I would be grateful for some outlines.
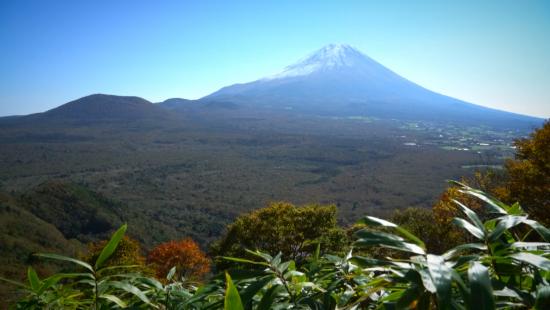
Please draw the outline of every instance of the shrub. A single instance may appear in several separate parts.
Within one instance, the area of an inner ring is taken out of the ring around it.
[[[200,250],[199,246],[191,239],[187,238],[179,241],[170,241],[159,245],[150,251],[148,257],[148,261],[155,271],[157,278],[164,279],[171,269],[175,266],[177,271],[175,275],[178,277],[183,277],[190,280],[201,280],[210,270],[210,263],[204,252]]]
[[[514,202],[521,201],[524,208],[535,219],[547,225],[550,225],[550,120],[547,120],[542,128],[535,130],[528,139],[522,139],[515,142],[517,150],[515,158],[507,161],[505,167],[508,174],[508,181],[506,182],[504,199]]]
[[[132,265],[145,266],[145,258],[142,254],[142,250],[138,241],[126,236],[124,236],[120,241],[114,253],[105,262],[105,266],[113,266]],[[101,241],[89,243],[87,247],[87,254],[83,258],[86,262],[91,263],[97,260],[103,249],[109,240],[105,240]]]
[[[458,245],[465,240],[464,236],[460,230],[449,222],[437,218],[432,209],[422,208],[407,208],[407,209],[395,211],[392,215],[391,220],[398,225],[406,229],[413,234],[419,237],[426,245],[427,250],[432,253],[441,254],[450,249]]]
[[[266,207],[238,217],[235,222],[229,225],[225,234],[217,243],[212,246],[211,251],[214,256],[227,256],[244,257],[249,255],[245,249],[251,249],[271,253],[281,252],[284,257],[288,257],[300,264],[313,252],[317,244],[321,243],[324,252],[336,252],[341,251],[348,245],[348,241],[343,230],[336,225],[336,206],[309,205],[298,207],[289,203],[277,202]],[[224,269],[231,265],[224,260],[217,259],[216,264],[219,269]]]

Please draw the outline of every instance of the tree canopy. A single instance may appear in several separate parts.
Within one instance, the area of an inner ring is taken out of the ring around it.
[[[544,125],[532,133],[529,138],[517,140],[515,143],[517,150],[515,158],[507,161],[505,167],[508,174],[508,180],[506,183],[506,196],[502,199],[512,202],[520,201],[523,208],[532,216],[539,221],[547,225],[550,224],[550,121],[546,121]]]
[[[283,256],[288,257],[300,264],[316,247],[319,242],[323,252],[337,252],[343,249],[347,244],[347,238],[345,232],[337,226],[335,205],[309,205],[298,207],[292,204],[284,202],[275,202],[266,207],[238,217],[235,222],[229,225],[224,236],[212,246],[212,254],[216,256],[231,256],[240,257],[247,256],[246,250],[259,250],[272,253],[282,252]],[[219,260],[215,263],[220,268],[226,267],[226,261]]]
[[[178,278],[183,277],[190,280],[201,280],[210,270],[210,262],[206,255],[192,239],[187,238],[179,241],[171,241],[160,244],[150,251],[148,257],[148,261],[155,272],[158,279],[165,279],[170,270],[176,266],[176,274]]]

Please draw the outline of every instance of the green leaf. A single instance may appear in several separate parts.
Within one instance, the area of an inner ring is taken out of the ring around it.
[[[454,199],[452,199],[453,202],[459,206],[464,214],[471,220],[474,225],[482,231],[484,231],[485,228],[482,222],[474,211],[473,211],[460,202]]]
[[[313,257],[313,261],[317,262],[318,261],[320,257],[320,252],[321,244],[319,241],[316,246],[316,247]]]
[[[227,270],[229,273],[233,281],[248,280],[254,278],[258,278],[267,275],[273,275],[272,271],[262,270],[255,268],[244,269],[236,268],[238,269],[233,269]],[[218,279],[223,281],[225,276],[224,274],[221,274],[215,277]]]
[[[243,304],[246,305],[250,303],[255,295],[264,287],[271,281],[274,279],[273,275],[269,275],[258,279],[256,279],[248,286],[242,291],[241,298]]]
[[[468,278],[470,285],[471,292],[470,297],[471,299],[470,304],[477,309],[495,309],[495,302],[493,297],[493,293],[491,284],[491,280],[489,274],[488,269],[479,262],[473,262],[470,266],[468,270]]]
[[[515,242],[511,244],[511,247],[516,248],[522,248],[535,250],[538,248],[542,247],[546,248],[550,248],[550,243],[544,242]]]
[[[424,242],[420,239],[411,233],[407,230],[399,226],[395,228],[399,233],[407,239],[413,242],[419,246],[424,250],[426,250],[426,247]]]
[[[405,242],[405,239],[397,235],[388,233],[371,231],[367,229],[363,229],[355,233],[356,236],[361,237],[354,244],[357,246],[378,246],[390,248],[403,251],[412,252],[416,254],[425,254],[425,249],[420,246],[416,244]]]
[[[258,309],[272,309],[272,306],[276,296],[279,290],[283,290],[284,289],[280,286],[278,285],[274,285],[268,289],[264,294],[257,308]]]
[[[127,306],[127,304],[119,298],[113,295],[105,294],[101,295],[99,297],[110,301],[113,302],[122,308],[126,308]]]
[[[546,242],[550,242],[550,229],[547,228],[536,221],[527,219],[522,222],[534,229]]]
[[[358,231],[354,234],[361,239],[366,239],[382,243],[387,242],[391,243],[398,242],[403,242],[405,241],[402,237],[392,234],[382,232],[372,231],[367,229],[363,229]]]
[[[176,266],[175,266],[171,268],[168,273],[166,277],[166,278],[169,282],[174,276],[176,272]]]
[[[16,286],[27,289],[28,288],[25,284],[15,281],[1,277],[0,276],[0,281],[4,281],[5,282],[13,285]]]
[[[411,309],[413,308],[411,304],[421,298],[421,293],[422,293],[417,286],[412,286],[407,289],[403,291],[396,304],[396,308],[399,309]]]
[[[481,191],[472,188],[464,184],[454,181],[450,182],[458,185],[463,188],[458,191],[475,197],[487,203],[487,205],[493,213],[503,214],[504,215],[509,214],[506,210],[510,208],[503,203],[496,199]]]
[[[485,234],[484,236],[484,232],[464,219],[458,218],[454,218],[452,222],[458,226],[465,229],[469,232],[475,237],[481,240],[484,240]]]
[[[158,290],[162,290],[164,288],[163,284],[154,278],[142,277],[143,278],[139,278],[136,280],[147,286],[148,286]]]
[[[359,220],[358,223],[373,226],[381,226],[386,227],[395,228],[398,226],[397,225],[388,221],[378,218],[370,216],[365,216],[365,217]]]
[[[149,305],[150,303],[149,299],[148,298],[144,292],[143,292],[138,288],[126,282],[114,281],[108,283],[109,285],[110,286],[121,289],[136,296],[137,297],[145,303]]]
[[[398,250],[407,252],[411,252],[416,254],[425,255],[425,250],[415,244],[399,241],[388,239],[382,242],[377,239],[360,239],[355,241],[354,245],[359,247],[372,246],[378,246]]]
[[[502,288],[504,289],[498,290],[494,290],[493,293],[494,296],[505,297],[507,297],[512,298],[517,300],[521,300],[521,296],[514,290],[511,289],[507,287]]]
[[[234,286],[230,276],[227,272],[225,273],[226,277],[226,289],[224,303],[224,310],[244,310],[240,296],[235,286]]]
[[[545,270],[550,270],[550,260],[547,259],[541,256],[529,253],[523,252],[518,253],[509,256],[515,260],[527,263],[542,269]]]
[[[92,272],[94,272],[94,270],[91,265],[83,261],[68,257],[60,255],[54,254],[46,254],[40,253],[36,254],[33,254],[36,256],[51,259],[70,262],[79,265],[87,269]]]
[[[462,296],[462,298],[465,304],[464,303],[465,308],[470,309],[474,308],[469,304],[471,297],[470,299],[470,294],[471,292],[464,282],[464,281],[461,276],[455,269],[451,269],[452,271],[452,278],[455,283],[458,290]],[[453,298],[454,301],[457,298]]]
[[[268,266],[270,266],[269,263],[263,262],[259,262],[241,258],[229,257],[227,257],[223,256],[225,257],[221,257],[222,259],[235,262],[242,263],[257,265]]]
[[[452,269],[446,266],[445,262],[442,256],[427,254],[427,261],[429,273],[435,287],[438,301],[438,305],[440,309],[445,309],[450,307],[451,301],[452,273]]]
[[[508,214],[513,215],[525,215],[525,212],[519,204],[519,203],[515,202],[517,203],[515,203],[507,209]]]
[[[51,276],[42,280],[42,284],[40,288],[37,293],[39,295],[52,286],[56,284],[61,280],[65,278],[72,278],[85,277],[94,276],[88,273],[81,274],[83,273],[59,273]]]
[[[285,273],[291,264],[294,264],[294,261],[285,261],[287,262],[283,262],[277,265],[276,268],[280,273]]]
[[[490,242],[494,242],[495,241],[507,230],[519,224],[523,223],[525,219],[527,218],[523,216],[507,215],[509,216],[505,216],[498,219],[498,222],[494,230],[489,234],[488,238]]]
[[[32,267],[28,267],[27,274],[28,279],[30,287],[33,292],[35,292],[39,290],[41,285],[41,282],[36,272]]]
[[[367,225],[374,226],[380,226],[384,227],[393,228],[404,237],[410,241],[411,241],[420,247],[424,250],[426,249],[424,242],[414,235],[405,229],[391,222],[378,218],[370,216],[366,216],[357,222]]]
[[[139,268],[143,266],[139,265],[120,265],[118,266],[110,266],[104,267],[97,271],[97,274],[101,274],[107,272],[113,271],[114,270],[118,271],[118,269],[126,269]]]
[[[535,309],[539,310],[550,309],[550,286],[542,286],[538,288],[535,303]]]
[[[427,291],[431,293],[435,293],[437,290],[435,286],[434,282],[431,276],[429,271],[425,269],[421,269],[417,271],[420,275],[421,280],[422,278],[422,283]]]
[[[269,263],[272,262],[273,258],[272,256],[266,253],[263,253],[257,250],[256,251],[252,251],[247,249],[245,249],[246,252],[261,258],[265,260],[265,261]]]
[[[374,258],[359,256],[353,256],[349,261],[354,264],[362,268],[367,268],[375,266],[384,266],[392,263],[390,262]]]
[[[470,243],[468,244],[464,244],[457,246],[454,248],[444,253],[443,256],[445,260],[449,260],[457,254],[463,251],[468,250],[487,250],[487,246],[483,244],[479,243]]]
[[[123,237],[125,233],[127,228],[127,224],[124,224],[116,231],[101,252],[95,263],[95,269],[99,269],[102,264],[113,254],[117,247],[119,243]]]

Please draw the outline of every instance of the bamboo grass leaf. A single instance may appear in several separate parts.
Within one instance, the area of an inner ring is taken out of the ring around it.
[[[478,262],[473,262],[470,266],[468,270],[468,278],[470,286],[472,293],[470,294],[471,298],[470,304],[477,309],[484,310],[495,309],[495,302],[493,297],[493,293],[490,276],[487,268]]]
[[[459,218],[454,218],[452,222],[458,226],[467,230],[471,234],[475,237],[481,240],[484,240],[485,236],[484,232],[469,222],[463,219]]]
[[[547,228],[541,224],[536,221],[527,219],[522,222],[534,229],[546,242],[550,242],[550,229]]]
[[[460,202],[454,199],[452,199],[453,202],[459,206],[464,214],[471,220],[474,225],[482,231],[486,230],[485,229],[484,225],[475,212],[470,209]]]
[[[467,243],[469,244],[465,244],[459,245],[454,248],[449,250],[443,254],[444,260],[448,260],[452,258],[459,253],[466,250],[480,250],[482,251],[487,250],[487,246],[483,244],[479,243]]]
[[[424,250],[426,250],[426,247],[423,241],[407,230],[391,222],[375,217],[370,216],[366,216],[357,222],[357,223],[373,226],[379,226],[391,228],[395,229],[397,232],[410,241],[411,241],[420,247]]]
[[[233,283],[231,278],[229,274],[226,271],[226,289],[224,301],[224,310],[244,310],[242,303],[241,298],[236,288]]]
[[[491,243],[495,241],[507,230],[524,222],[527,218],[524,216],[519,216],[510,215],[499,218],[498,222],[493,231],[489,234],[488,239]]]
[[[101,252],[95,263],[95,269],[99,269],[104,262],[113,254],[124,235],[126,231],[128,225],[124,224],[115,232],[109,241],[105,246]]]
[[[36,272],[32,267],[28,267],[27,274],[27,276],[31,290],[35,292],[36,292],[40,289],[41,285],[41,282]]]
[[[447,267],[442,256],[428,254],[427,257],[428,269],[432,280],[436,290],[436,294],[438,301],[438,308],[443,309],[449,309],[451,302],[452,276],[452,268]]]
[[[530,253],[524,252],[519,252],[521,253],[516,253],[510,256],[512,258],[515,260],[523,262],[545,270],[550,270],[550,260],[547,259],[541,256]]]
[[[1,277],[0,276],[0,281],[2,281],[18,287],[26,289],[28,289],[30,288],[26,285],[20,282],[8,279]]]
[[[536,298],[535,305],[535,309],[539,310],[550,309],[550,286],[542,286],[538,288]]]
[[[223,256],[222,259],[235,262],[242,263],[251,264],[256,265],[269,266],[269,264],[265,262],[260,262],[254,261],[247,259],[231,257],[227,257]]]
[[[121,308],[126,308],[127,306],[127,304],[122,300],[116,296],[108,294],[102,294],[104,295],[100,295],[99,297],[110,301],[113,302]]]
[[[135,286],[127,282],[115,281],[113,281],[108,283],[108,285],[116,288],[121,289],[137,297],[146,304],[151,305],[151,304],[148,298],[145,293]]]
[[[36,256],[51,259],[70,262],[79,265],[87,269],[92,272],[94,272],[94,271],[93,267],[89,264],[83,261],[68,257],[60,255],[55,254],[51,254],[37,253],[38,254],[33,254]]]
[[[166,277],[166,278],[168,281],[172,280],[172,279],[174,276],[176,272],[176,266],[175,266],[171,268],[168,273]]]

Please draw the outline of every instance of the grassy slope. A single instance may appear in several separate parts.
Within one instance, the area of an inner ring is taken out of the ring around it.
[[[31,254],[37,252],[51,252],[69,254],[74,254],[76,250],[81,245],[77,242],[67,240],[59,230],[53,225],[44,221],[27,210],[14,198],[0,192],[0,276],[12,279],[22,279],[25,275],[27,264],[31,264],[33,261]],[[14,287],[0,282],[0,300],[7,301],[14,295]],[[50,266],[43,265],[40,269],[44,272],[47,272]]]
[[[56,181],[49,181],[21,194],[14,194],[0,193],[0,276],[12,279],[24,279],[27,265],[33,265],[43,274],[47,274],[58,268],[58,266],[49,265],[32,257],[32,253],[41,252],[51,252],[75,256],[84,249],[84,244],[90,241],[104,239],[123,222],[117,213],[121,205],[83,187],[75,184]],[[0,300],[7,300],[14,294],[13,287],[0,282]]]

